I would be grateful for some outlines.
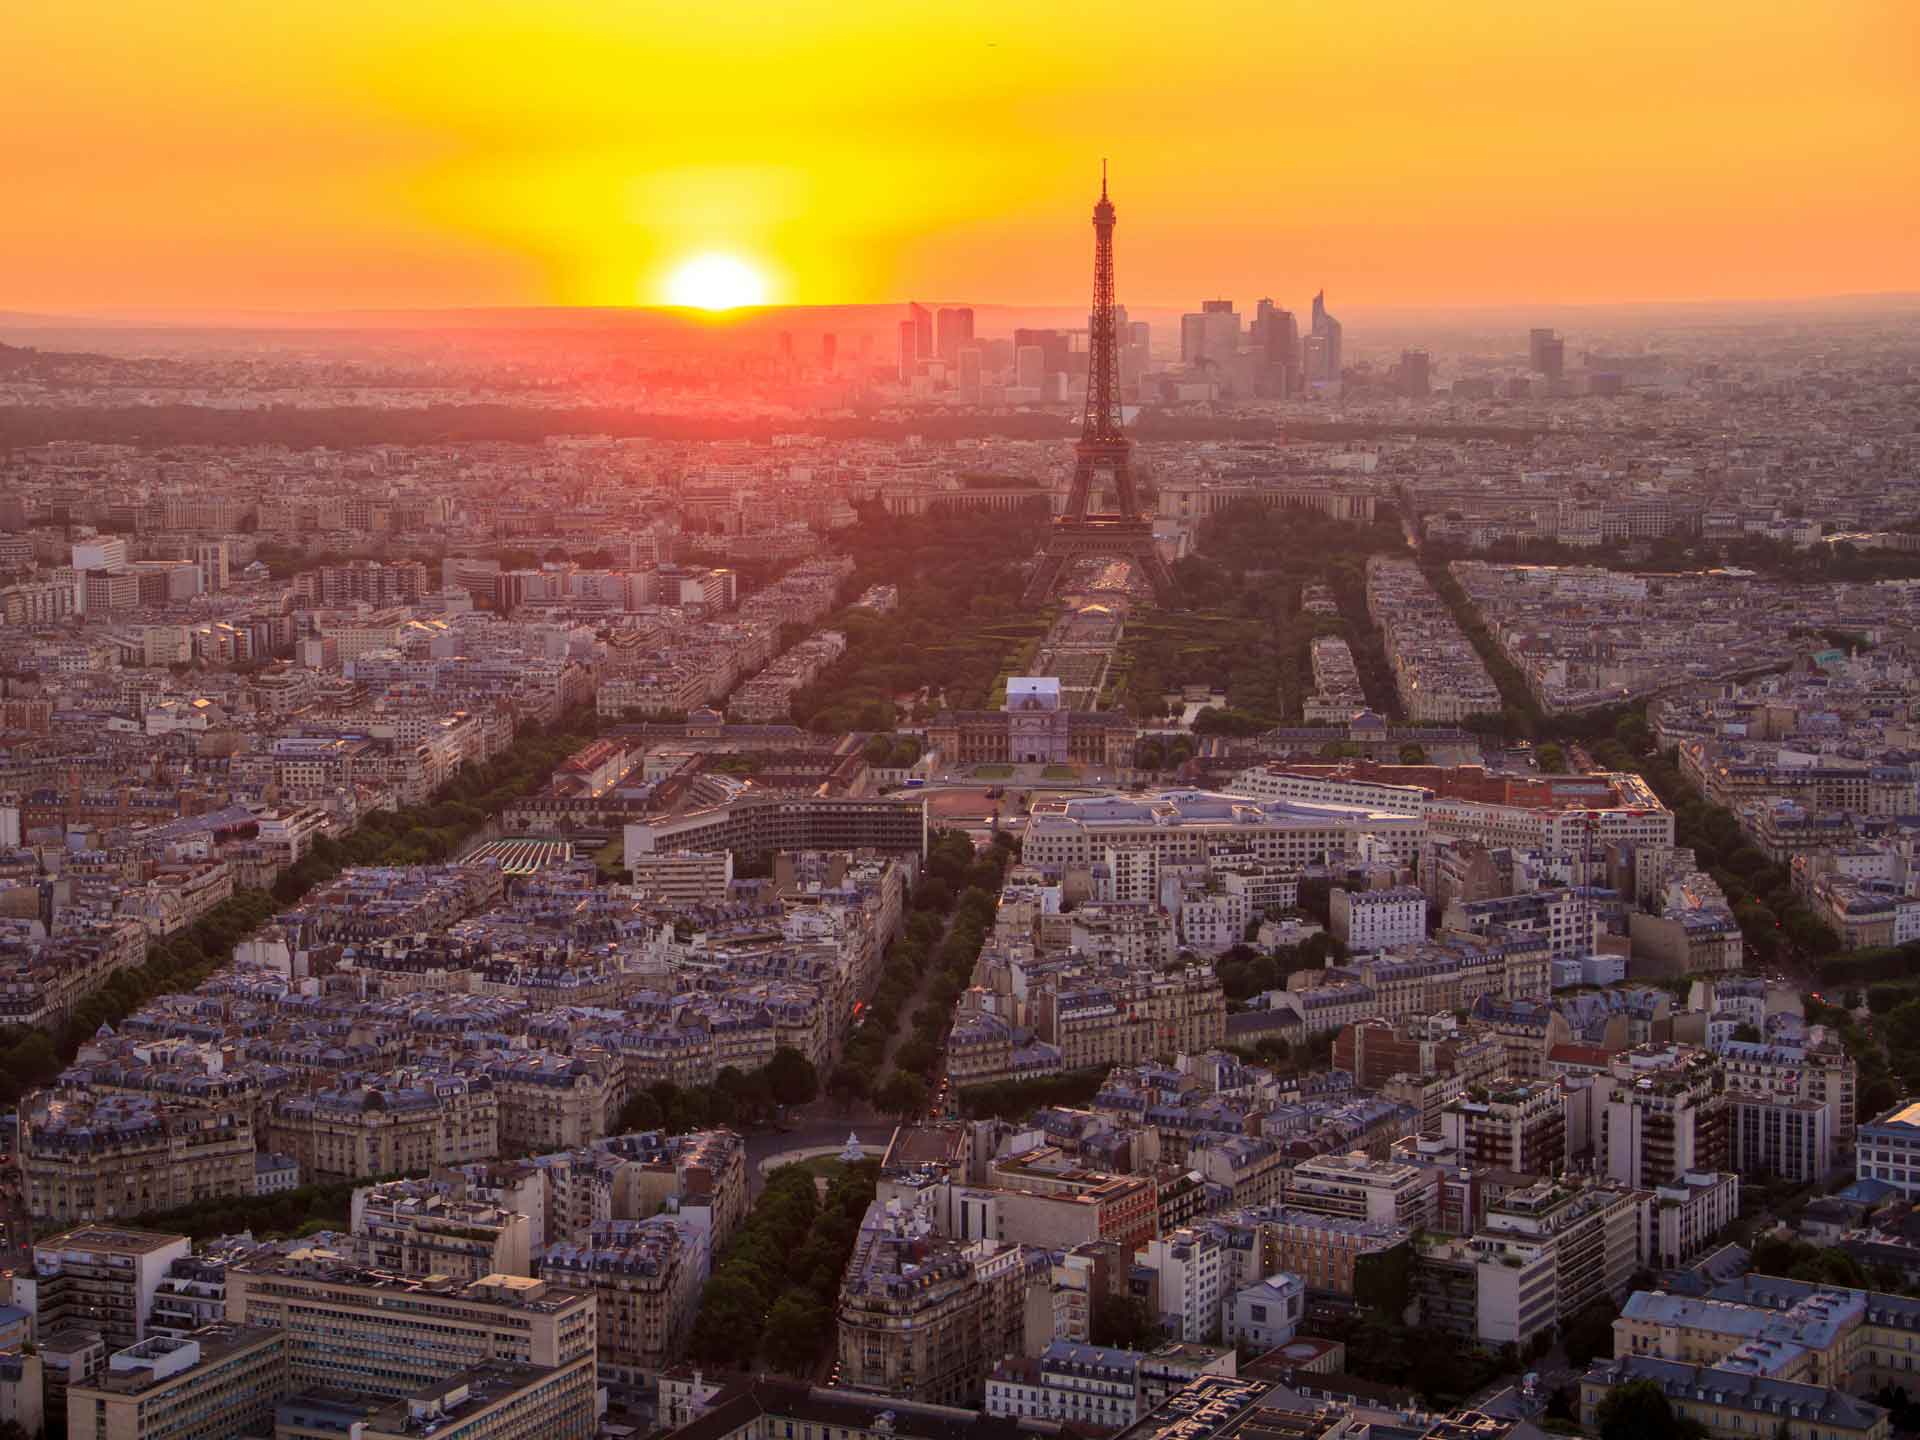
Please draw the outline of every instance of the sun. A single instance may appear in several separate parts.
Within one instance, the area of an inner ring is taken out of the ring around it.
[[[672,305],[714,311],[767,304],[768,286],[765,275],[749,262],[731,254],[709,252],[690,257],[678,265],[667,278],[665,289],[667,302]]]

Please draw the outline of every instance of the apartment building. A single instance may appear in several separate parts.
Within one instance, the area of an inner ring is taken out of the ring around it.
[[[156,1287],[148,1322],[148,1333],[182,1338],[207,1325],[224,1322],[226,1314],[226,1261],[222,1258],[185,1256],[172,1262]]]
[[[0,1350],[0,1424],[15,1424],[29,1437],[41,1434],[44,1427],[46,1395],[45,1363],[39,1354],[29,1354],[18,1348]]]
[[[662,1216],[639,1220],[615,1220],[595,1227],[586,1240],[551,1243],[540,1260],[540,1276],[546,1282],[591,1292],[598,1302],[599,1374],[603,1380],[628,1388],[643,1387],[680,1354],[690,1333],[710,1263],[705,1229],[681,1225],[673,1218]]]
[[[1033,1027],[1039,1036],[1060,1050],[1059,1067],[1068,1070],[1135,1063],[1178,1053],[1201,1053],[1220,1044],[1225,1038],[1226,1004],[1217,974],[1210,967],[1190,966],[1164,971],[1142,966],[1083,967],[1083,974],[1060,973],[1036,991],[1029,1002]]]
[[[100,1225],[85,1225],[33,1242],[32,1290],[36,1333],[43,1338],[69,1328],[95,1331],[110,1350],[121,1350],[145,1339],[156,1293],[171,1265],[189,1255],[190,1245],[186,1236]]]
[[[366,1241],[366,1259],[371,1268],[405,1276],[441,1275],[471,1283],[492,1274],[531,1275],[531,1222],[527,1215],[507,1212],[488,1202],[455,1198],[430,1181],[397,1180],[354,1190],[350,1205],[350,1232]]]
[[[65,1424],[67,1392],[103,1368],[110,1354],[137,1344],[149,1334],[149,1320],[162,1279],[173,1263],[189,1255],[189,1243],[186,1236],[100,1225],[86,1225],[34,1242],[31,1280],[15,1277],[15,1300],[30,1304],[35,1314],[34,1330],[44,1364],[46,1422],[55,1429]]]
[[[1713,1047],[1720,1060],[1726,1093],[1733,1099],[1758,1098],[1813,1103],[1828,1111],[1827,1127],[1836,1143],[1851,1138],[1856,1122],[1857,1065],[1838,1042],[1822,1029],[1818,1043],[1808,1044],[1723,1040]]]
[[[1465,1163],[1540,1176],[1557,1176],[1567,1164],[1566,1098],[1557,1081],[1532,1081],[1489,1090],[1476,1089],[1445,1106],[1440,1113],[1440,1135]]]
[[[585,1145],[609,1132],[626,1100],[627,1088],[624,1068],[615,1057],[556,1054],[550,1051],[529,1051],[487,1063],[484,1070],[496,1103],[499,1147],[502,1154],[543,1153]]]
[[[21,1106],[20,1157],[23,1197],[30,1214],[57,1224],[122,1219],[210,1200],[253,1194],[255,1143],[252,1121],[245,1109],[168,1103],[152,1094],[41,1091]]]
[[[1598,1299],[1623,1296],[1640,1261],[1644,1239],[1648,1233],[1651,1198],[1646,1192],[1596,1184],[1574,1187],[1544,1181],[1510,1192],[1490,1204],[1473,1240],[1532,1245],[1552,1259],[1556,1319],[1561,1324]]]
[[[1153,1274],[1161,1327],[1171,1336],[1185,1342],[1212,1342],[1219,1338],[1223,1292],[1223,1257],[1219,1238],[1208,1228],[1185,1228],[1148,1242],[1136,1251],[1135,1266]]]
[[[1706,1251],[1717,1237],[1739,1216],[1740,1176],[1729,1172],[1687,1172],[1673,1184],[1657,1188],[1651,1213],[1654,1229],[1643,1248],[1651,1266],[1662,1269],[1684,1267]]]
[[[1729,1119],[1728,1165],[1740,1175],[1785,1179],[1801,1183],[1822,1183],[1834,1172],[1838,1151],[1832,1127],[1832,1107],[1809,1099],[1731,1092],[1727,1095]],[[1870,1178],[1863,1162],[1859,1169],[1860,1178]]]
[[[1000,1355],[1024,1351],[1024,1296],[1027,1264],[1021,1248],[983,1240],[964,1246],[937,1238],[929,1219],[908,1202],[877,1200],[867,1210],[841,1288],[837,1309],[837,1349],[842,1387],[913,1401],[943,1405],[974,1405],[983,1397],[987,1370]]]
[[[1350,890],[1337,886],[1330,891],[1331,932],[1354,952],[1389,950],[1418,944],[1426,935],[1427,902],[1424,893],[1416,886],[1396,886],[1378,890]]]
[[[1034,1357],[1002,1357],[987,1377],[984,1411],[988,1416],[1053,1421],[1111,1429],[1131,1425],[1143,1409],[1139,1351],[1107,1348],[1056,1340]]]
[[[1580,1380],[1580,1417],[1583,1428],[1596,1429],[1601,1406],[1618,1386],[1647,1383],[1660,1387],[1677,1419],[1697,1422],[1713,1440],[1750,1440],[1757,1435],[1782,1435],[1797,1440],[1887,1440],[1892,1431],[1886,1409],[1835,1389],[1768,1378],[1762,1375],[1643,1356],[1629,1356],[1597,1361]]]
[[[1262,1275],[1284,1271],[1299,1276],[1310,1291],[1344,1297],[1354,1295],[1356,1278],[1371,1264],[1384,1263],[1397,1248],[1407,1244],[1411,1230],[1396,1225],[1274,1205],[1215,1217],[1207,1223],[1245,1226],[1252,1230],[1253,1263],[1246,1274],[1234,1277],[1243,1285]]]
[[[491,1081],[486,1075],[398,1074],[392,1081],[276,1097],[267,1125],[267,1149],[294,1157],[301,1174],[314,1182],[360,1179],[491,1159],[499,1153],[499,1106]]]
[[[686,1223],[704,1228],[710,1237],[709,1250],[717,1255],[746,1216],[749,1205],[749,1186],[743,1139],[729,1130],[708,1130],[670,1136],[657,1132],[641,1132],[608,1138],[596,1150],[620,1161],[613,1173],[611,1212],[606,1218],[644,1218],[668,1209]],[[592,1226],[577,1227],[571,1234],[584,1235]]]
[[[1300,1277],[1286,1272],[1277,1272],[1251,1285],[1233,1291],[1223,1302],[1223,1343],[1236,1346],[1245,1344],[1257,1355],[1287,1344],[1292,1340],[1304,1316],[1306,1287]]]
[[[1322,1156],[1298,1163],[1285,1176],[1283,1204],[1287,1209],[1404,1228],[1431,1226],[1436,1214],[1438,1172],[1428,1167],[1371,1159],[1362,1154]]]
[[[1603,1111],[1605,1173],[1619,1183],[1648,1190],[1671,1183],[1687,1171],[1718,1171],[1728,1169],[1730,1107],[1721,1086],[1718,1060],[1711,1053],[1679,1045],[1646,1045],[1615,1056],[1610,1069],[1616,1083]]]

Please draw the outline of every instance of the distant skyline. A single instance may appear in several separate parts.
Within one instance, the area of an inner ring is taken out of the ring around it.
[[[248,8],[223,0],[77,0],[9,15],[9,50],[25,58],[0,96],[0,124],[11,137],[0,251],[0,310],[54,314],[656,304],[672,296],[835,305],[971,294],[1008,306],[1072,306],[1084,295],[1100,157],[1112,162],[1121,300],[1146,310],[1268,295],[1299,311],[1323,285],[1336,311],[1787,299],[1920,291],[1920,5],[1910,0],[1610,0],[1595,2],[1379,0],[1364,8],[1280,0],[991,9],[815,0],[688,7],[658,3],[302,0]],[[734,287],[687,289],[686,274],[731,274],[702,256],[739,261]]]

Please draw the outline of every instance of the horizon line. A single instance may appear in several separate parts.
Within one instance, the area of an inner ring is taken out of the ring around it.
[[[157,328],[246,329],[251,321],[281,318],[307,321],[361,317],[526,315],[667,316],[710,326],[786,312],[903,310],[911,304],[991,311],[1077,311],[1082,301],[1012,302],[955,299],[923,300],[911,296],[894,301],[786,302],[709,311],[687,306],[577,303],[519,303],[346,305],[319,307],[187,305],[126,306],[86,312],[22,309],[0,305],[0,327],[87,328],[91,326],[151,325]],[[1593,312],[1657,309],[1695,309],[1920,304],[1920,289],[1728,297],[1551,301],[1539,300],[1339,302],[1353,313],[1424,314],[1458,317],[1518,310]],[[1194,313],[1187,304],[1133,301],[1129,308],[1145,312]]]

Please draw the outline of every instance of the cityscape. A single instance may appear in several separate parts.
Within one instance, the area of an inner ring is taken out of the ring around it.
[[[289,8],[185,22],[188,0],[114,0],[111,38],[56,12],[23,21],[25,158],[0,263],[0,1440],[1891,1440],[1920,1433],[1920,275],[1920,11],[1842,0],[1827,15],[1707,0],[1624,59],[1617,6],[1465,7],[1444,37],[1414,0],[1360,16],[1239,12],[994,18],[567,7]],[[1292,102],[1326,98],[1325,76],[1285,50],[1404,94],[1336,114],[1305,156]],[[1680,73],[1746,122],[1654,98]],[[1085,72],[1060,48],[1098,28],[1115,53]],[[1489,101],[1544,56],[1562,73]],[[1551,160],[1502,127],[1553,133]]]

